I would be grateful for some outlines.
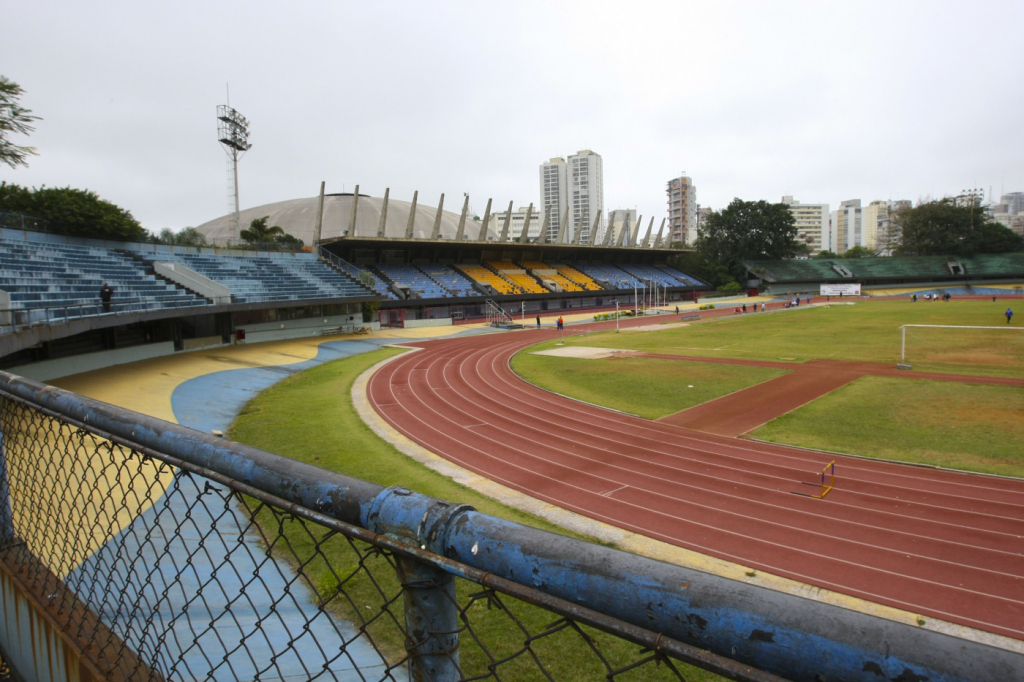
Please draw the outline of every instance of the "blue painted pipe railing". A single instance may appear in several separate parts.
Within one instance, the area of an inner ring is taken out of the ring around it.
[[[1024,654],[951,636],[615,550],[482,514],[467,506],[442,501],[398,488],[387,488],[322,469],[0,372],[0,390],[118,437],[212,471],[314,511],[401,540],[453,560],[767,672],[798,682],[912,680],[934,682],[999,682],[1024,678]],[[452,679],[453,668],[441,662],[421,679]],[[409,565],[407,583],[424,585],[419,567]],[[447,601],[438,595],[418,594],[412,597],[424,603]],[[446,615],[439,612],[431,628],[443,631]]]

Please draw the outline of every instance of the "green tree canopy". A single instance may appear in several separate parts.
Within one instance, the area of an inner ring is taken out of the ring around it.
[[[23,213],[40,218],[48,222],[50,231],[71,236],[126,241],[144,240],[148,234],[130,212],[100,198],[92,191],[69,188],[51,188],[43,187],[31,189],[12,184],[0,183],[0,210]]]
[[[838,254],[829,250],[823,250],[814,256],[814,258],[819,259],[832,259],[839,258]]]
[[[20,106],[18,102],[24,91],[21,87],[4,76],[0,74],[0,161],[13,168],[20,166],[27,166],[27,156],[38,154],[33,147],[16,145],[8,139],[10,134],[27,134],[35,130],[32,123],[40,118],[31,114],[31,111]]]
[[[240,231],[240,235],[247,244],[264,248],[274,248],[272,247],[295,249],[303,247],[303,241],[287,233],[279,226],[268,226],[269,215],[252,221],[249,229]]]
[[[698,231],[697,250],[708,263],[715,263],[724,267],[735,280],[745,280],[746,269],[741,260],[776,260],[794,257],[800,251],[794,217],[786,204],[771,204],[765,201],[749,202],[736,198],[724,210],[711,212]]]
[[[175,233],[171,228],[163,228],[160,232],[156,239],[157,242],[170,245],[193,246],[206,246],[207,242],[205,236],[193,227],[187,227]]]
[[[848,259],[853,259],[867,257],[875,257],[875,252],[860,245],[856,245],[845,251],[842,257]]]
[[[898,213],[894,220],[898,241],[896,251],[897,255],[953,255],[968,256],[978,253],[998,253],[1024,250],[1024,239],[1004,226],[993,221],[984,208],[978,205],[958,205],[950,198],[920,203],[917,207],[906,209]]]

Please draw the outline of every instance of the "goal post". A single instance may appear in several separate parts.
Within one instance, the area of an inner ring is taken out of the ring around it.
[[[938,341],[947,345],[954,345],[953,351],[959,350],[969,352],[986,344],[991,345],[989,339],[994,340],[1006,332],[1024,332],[1024,327],[987,327],[964,325],[900,325],[900,347],[899,352],[900,364],[906,364],[906,329],[960,330],[965,330],[964,334],[974,334],[973,339],[967,339],[976,345],[972,348],[971,343],[965,343],[961,335],[953,337],[946,337],[945,341]],[[1011,345],[1024,344],[1024,335],[1018,340],[1011,341]],[[1016,354],[1016,349],[1010,348],[1007,352]],[[952,344],[953,338],[959,339],[956,343]]]

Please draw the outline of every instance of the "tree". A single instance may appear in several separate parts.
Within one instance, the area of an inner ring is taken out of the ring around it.
[[[823,250],[813,257],[819,259],[834,259],[839,258],[838,254],[829,250]]]
[[[18,101],[23,93],[23,89],[18,85],[4,76],[0,75],[0,161],[15,169],[18,165],[27,166],[27,156],[38,154],[33,147],[15,145],[7,138],[11,133],[22,134],[27,134],[35,130],[32,122],[40,119],[36,116],[31,115],[31,110],[20,107]]]
[[[279,226],[266,226],[270,216],[264,216],[251,222],[249,229],[240,231],[240,235],[247,244],[264,248],[280,248],[297,249],[303,247],[303,241],[287,233]]]
[[[32,215],[48,222],[50,231],[71,236],[124,241],[145,240],[147,233],[130,212],[100,198],[92,191],[69,188],[24,188],[14,184],[0,183],[0,209]]]
[[[874,257],[876,253],[860,245],[855,245],[845,251],[842,257],[846,259],[853,259],[867,257]]]
[[[1024,241],[1006,227],[992,220],[983,207],[976,204],[958,205],[951,197],[922,203],[916,207],[903,210],[894,219],[899,241],[896,251],[897,255],[929,255],[968,256],[978,253],[998,253],[1024,250]]]
[[[736,198],[722,211],[712,211],[703,222],[698,232],[697,250],[707,263],[724,267],[734,280],[744,280],[747,272],[741,260],[776,260],[794,257],[799,251],[794,217],[786,204],[770,204],[766,201],[748,202]]]
[[[193,227],[187,227],[176,233],[170,228],[163,228],[156,239],[157,243],[172,245],[191,246],[198,247],[208,245],[205,236]]]

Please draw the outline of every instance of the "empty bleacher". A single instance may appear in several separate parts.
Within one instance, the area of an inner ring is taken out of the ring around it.
[[[548,291],[542,286],[530,275],[525,272],[525,269],[509,261],[489,261],[485,264],[490,267],[502,277],[508,280],[520,290],[524,293],[548,293]]]
[[[485,267],[477,265],[459,265],[455,267],[467,277],[475,281],[491,286],[501,295],[505,295],[522,293],[522,291],[508,280],[499,276]]]
[[[355,281],[361,283],[384,298],[395,300],[397,296],[390,288],[386,281],[383,280],[367,268],[355,265],[336,257],[332,257],[330,262],[335,267],[351,277]]]
[[[456,297],[463,297],[480,296],[479,292],[474,289],[470,280],[450,266],[437,264],[423,264],[416,266],[433,280]]]
[[[379,271],[389,282],[408,287],[416,297],[428,299],[437,298],[452,298],[452,293],[443,287],[414,265],[408,264],[383,264],[376,267]]]
[[[552,282],[560,287],[562,291],[567,291],[571,292],[584,291],[583,287],[562,275],[556,268],[539,261],[524,261],[520,264],[534,276]]]
[[[599,291],[604,289],[588,276],[574,267],[565,265],[555,265],[555,269],[564,277],[575,283],[579,286],[588,291]]]
[[[98,247],[4,239],[0,239],[0,289],[9,293],[12,309],[52,309],[37,316],[38,320],[104,314],[104,310],[99,300],[99,290],[105,282],[115,290],[110,312],[166,308],[186,308],[206,305],[207,301],[150,274],[144,266],[123,253]]]
[[[146,262],[173,262],[178,263],[228,288],[231,292],[233,301],[239,303],[269,302],[359,297],[367,295],[367,289],[312,257],[277,258],[268,256],[225,256],[202,254],[147,254],[143,257]]]
[[[603,280],[608,282],[614,289],[629,289],[636,288],[641,289],[646,288],[646,284],[635,276],[613,265],[586,265],[582,264],[577,266],[578,269],[595,281]]]

